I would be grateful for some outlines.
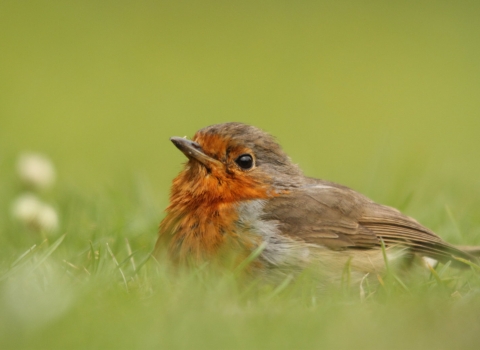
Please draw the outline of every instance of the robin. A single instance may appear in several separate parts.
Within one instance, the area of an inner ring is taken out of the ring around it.
[[[177,263],[200,263],[231,253],[241,257],[255,256],[253,268],[267,275],[276,271],[300,271],[308,266],[312,266],[326,276],[340,276],[346,264],[360,277],[368,273],[382,273],[385,269],[385,254],[388,261],[402,261],[406,258],[418,255],[459,266],[463,264],[461,260],[474,261],[475,257],[464,248],[458,248],[444,241],[432,231],[392,207],[378,204],[350,188],[328,181],[307,177],[291,160],[271,135],[253,126],[240,123],[223,123],[200,129],[191,140],[173,136],[170,141],[189,159],[184,168],[173,181],[169,205],[166,210],[166,216],[161,223],[156,248],[157,253],[167,251],[170,258]]]

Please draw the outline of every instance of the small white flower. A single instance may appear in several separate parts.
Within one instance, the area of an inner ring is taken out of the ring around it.
[[[438,263],[438,261],[432,258],[427,257],[423,256],[425,257],[422,257],[423,262],[427,268],[435,268]]]
[[[12,206],[12,216],[19,221],[20,221],[27,225],[35,220],[42,205],[41,201],[33,194],[28,193],[20,196],[15,200]]]
[[[40,189],[45,189],[49,187],[54,183],[56,176],[55,168],[49,158],[43,155],[35,153],[25,153],[19,157],[17,164],[17,169],[20,179],[28,186]]]
[[[47,204],[43,204],[40,208],[37,218],[38,227],[40,227],[42,231],[53,232],[58,229],[58,224],[59,222],[57,213],[54,208]]]
[[[34,194],[23,194],[14,201],[12,208],[12,215],[14,218],[30,228],[37,231],[52,232],[56,231],[58,228],[59,222],[57,213],[53,207],[40,201]]]

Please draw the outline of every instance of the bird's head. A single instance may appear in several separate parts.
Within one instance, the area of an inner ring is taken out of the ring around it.
[[[173,182],[171,204],[193,202],[197,205],[206,205],[237,202],[242,200],[266,198],[277,195],[299,185],[302,181],[303,175],[299,167],[292,163],[290,159],[271,135],[255,127],[240,123],[227,123],[209,126],[198,131],[191,140],[179,137],[172,137],[171,141],[188,159],[185,167]]]

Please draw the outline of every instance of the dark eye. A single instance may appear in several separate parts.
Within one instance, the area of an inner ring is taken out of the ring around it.
[[[253,157],[249,154],[242,154],[244,155],[240,155],[235,161],[239,167],[245,170],[247,170],[253,167]]]

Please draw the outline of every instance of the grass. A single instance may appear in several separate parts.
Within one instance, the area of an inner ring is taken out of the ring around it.
[[[49,195],[57,204],[63,219],[60,234],[45,238],[22,227],[5,215],[1,219],[0,334],[4,348],[52,349],[169,348],[223,349],[272,348],[417,348],[422,349],[477,348],[480,340],[477,330],[480,323],[480,270],[476,264],[470,269],[458,270],[446,265],[440,265],[430,271],[418,268],[400,276],[392,272],[378,278],[379,283],[362,283],[361,287],[348,285],[348,265],[344,272],[344,284],[319,292],[307,270],[296,280],[288,279],[276,286],[240,279],[235,272],[213,270],[207,265],[188,271],[172,271],[165,262],[150,257],[160,213],[154,199],[146,195],[146,179],[117,184],[125,191],[120,195],[114,192],[88,193],[61,186]],[[14,198],[18,183],[13,179],[2,183],[2,199]],[[451,220],[447,210],[441,214]]]
[[[451,243],[480,245],[479,118],[480,1],[467,0],[453,2],[411,1],[396,2],[347,0],[290,2],[286,1],[197,2],[127,1],[103,2],[87,0],[81,1],[0,1],[0,185],[0,349],[141,349],[360,348],[479,349],[480,340],[480,273],[475,266],[461,271],[443,264],[430,271],[422,269],[365,280],[361,287],[350,285],[348,264],[343,271],[343,284],[319,293],[307,271],[296,280],[286,280],[276,286],[238,279],[233,272],[219,271],[207,266],[192,271],[172,272],[164,262],[149,258],[168,197],[169,185],[185,158],[168,143],[169,136],[191,136],[199,128],[219,122],[242,121],[270,131],[307,175],[340,182],[412,216]],[[60,229],[55,235],[31,232],[10,218],[11,202],[24,190],[13,174],[15,157],[27,150],[44,152],[56,162],[58,182],[53,190],[40,195],[59,211]]]

